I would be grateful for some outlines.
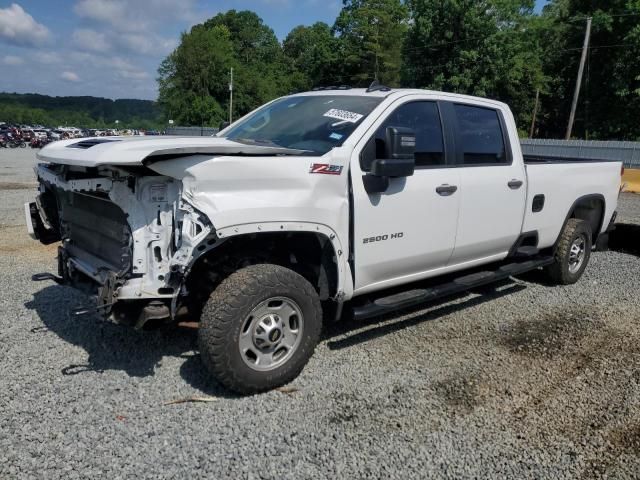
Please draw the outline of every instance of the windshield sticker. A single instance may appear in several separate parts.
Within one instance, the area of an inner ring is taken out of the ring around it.
[[[329,109],[323,116],[340,120],[345,122],[356,123],[361,119],[362,119],[364,115],[344,110],[336,109]]]
[[[309,173],[312,174],[340,175],[342,171],[343,167],[340,165],[323,164],[315,163],[311,165]]]
[[[329,138],[335,140],[339,141],[340,140],[344,137],[342,136],[344,135],[334,132],[330,134]]]

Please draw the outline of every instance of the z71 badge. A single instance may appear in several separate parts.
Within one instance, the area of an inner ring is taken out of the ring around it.
[[[339,175],[341,174],[343,168],[344,167],[340,165],[322,164],[315,163],[311,165],[309,173],[316,174]]]

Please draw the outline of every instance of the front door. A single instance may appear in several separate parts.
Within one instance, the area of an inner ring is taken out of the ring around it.
[[[354,151],[351,166],[353,205],[353,258],[356,293],[363,293],[422,278],[445,267],[451,256],[455,241],[460,195],[458,191],[459,173],[450,163],[454,158],[446,150],[439,106],[437,102],[417,99],[403,99],[374,124],[373,131]],[[385,156],[386,127],[407,127],[416,132],[416,168],[413,177],[391,178],[388,189],[382,193],[368,194],[364,188],[363,177],[369,171],[372,160]]]

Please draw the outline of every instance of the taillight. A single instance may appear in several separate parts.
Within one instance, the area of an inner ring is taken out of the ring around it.
[[[623,176],[625,171],[625,167],[623,165],[621,168],[621,176]]]

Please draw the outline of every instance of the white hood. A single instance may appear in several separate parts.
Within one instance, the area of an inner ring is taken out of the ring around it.
[[[304,154],[302,150],[256,145],[248,145],[231,141],[224,138],[212,137],[197,137],[149,136],[147,137],[105,137],[74,139],[55,142],[46,146],[37,153],[37,159],[47,162],[86,167],[93,167],[105,165],[135,166],[141,165],[144,160],[151,156],[168,155],[208,154],[215,155],[259,155]]]

